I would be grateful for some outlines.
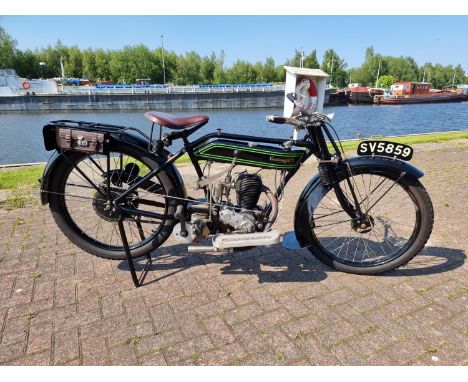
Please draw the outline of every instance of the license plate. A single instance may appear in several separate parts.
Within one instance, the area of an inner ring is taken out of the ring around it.
[[[413,154],[413,150],[410,146],[399,143],[377,140],[379,141],[364,141],[360,143],[357,149],[357,155],[378,155],[391,157],[400,159],[408,161],[412,158]]]

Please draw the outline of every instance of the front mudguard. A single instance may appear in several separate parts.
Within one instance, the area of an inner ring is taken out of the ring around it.
[[[111,135],[110,150],[111,150],[114,143],[118,141],[130,145],[139,150],[144,154],[151,156],[160,166],[168,159],[169,152],[164,150],[163,155],[159,156],[148,152],[148,142],[141,137],[135,135],[125,134],[121,134],[119,135]],[[57,150],[55,151],[50,158],[44,170],[42,178],[39,179],[40,185],[40,197],[42,205],[48,204],[49,199],[48,197],[49,193],[50,181],[53,175],[56,165],[62,161],[66,160],[61,152]],[[168,176],[172,182],[177,193],[175,196],[186,199],[187,195],[183,180],[179,172],[174,164],[171,164],[164,169],[164,171]],[[56,149],[50,143],[46,142],[46,149]]]
[[[320,177],[317,173],[306,186],[300,196],[296,206],[294,222],[294,229],[298,247],[307,247],[311,242],[311,229],[314,225],[313,217],[313,213],[320,201],[329,190],[330,188],[323,185]],[[351,158],[347,161],[351,169],[363,167],[372,167],[376,173],[393,173],[398,176],[403,172],[408,176],[418,179],[422,177],[424,173],[414,166],[407,162],[396,159],[378,156],[360,156]],[[345,173],[344,164],[338,168],[337,179],[344,179]]]

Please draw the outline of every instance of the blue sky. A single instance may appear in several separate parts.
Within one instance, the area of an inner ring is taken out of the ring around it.
[[[59,38],[65,45],[77,45],[81,48],[96,48],[117,49],[124,46],[142,43],[151,48],[160,47],[160,35],[164,34],[164,47],[179,54],[192,50],[204,55],[225,50],[227,66],[238,58],[254,62],[270,56],[278,63],[282,63],[293,54],[295,48],[303,48],[307,53],[316,48],[320,60],[326,49],[333,48],[352,68],[362,63],[366,47],[373,45],[375,51],[385,55],[402,56],[411,55],[420,65],[426,62],[460,65],[468,72],[468,51],[466,43],[468,34],[468,16],[185,16],[0,16],[0,25],[17,40],[19,49],[33,48],[54,44]]]

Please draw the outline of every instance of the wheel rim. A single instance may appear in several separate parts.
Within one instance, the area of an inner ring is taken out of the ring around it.
[[[361,173],[350,178],[362,211],[367,213],[367,218],[363,223],[362,227],[345,212],[339,203],[333,189],[326,193],[315,209],[313,214],[314,224],[312,235],[318,245],[325,254],[334,260],[353,267],[365,267],[376,266],[387,263],[401,256],[411,245],[414,241],[420,226],[420,212],[415,199],[409,188],[396,179],[374,173]],[[341,181],[340,185],[348,200],[353,200],[348,186],[345,181]]]
[[[106,250],[123,251],[123,245],[118,228],[118,221],[121,215],[119,211],[107,211],[107,175],[108,168],[107,155],[93,154],[85,156],[74,162],[76,167],[71,167],[61,186],[61,200],[67,215],[71,221],[92,244]],[[128,154],[110,152],[109,169],[112,175],[110,196],[114,199],[132,185],[137,182],[140,177],[151,171],[151,166]],[[157,176],[152,178],[150,183],[146,184],[146,189],[138,188],[133,192],[125,202],[126,206],[142,209],[146,211],[167,215],[167,202],[164,196],[166,193]],[[123,222],[130,248],[134,249],[144,245],[153,240],[164,226],[165,220],[146,217],[125,215]],[[103,194],[96,191],[96,187],[102,190]],[[135,163],[138,167],[138,173],[135,173]],[[90,182],[82,174],[79,169],[86,175]]]

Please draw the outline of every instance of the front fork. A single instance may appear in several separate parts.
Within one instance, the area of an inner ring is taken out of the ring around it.
[[[335,168],[330,166],[326,169],[329,173],[329,177],[332,181],[329,187],[333,188],[338,201],[340,205],[350,218],[351,227],[357,232],[364,233],[372,229],[374,223],[372,217],[366,213],[369,211],[363,211],[361,208],[361,204],[358,199],[355,190],[352,179],[353,174],[347,162],[340,160],[337,162],[346,167],[344,182],[345,181],[352,197],[350,198],[343,190],[335,174]]]
[[[329,131],[326,125],[322,123],[319,129],[314,129],[310,132],[317,145],[318,150],[317,155],[319,163],[319,173],[323,184],[328,187],[333,188],[340,205],[343,209],[353,221],[360,225],[366,220],[366,215],[361,209],[360,203],[356,195],[352,180],[352,171],[347,162],[342,159],[340,152]],[[336,175],[336,166],[344,166],[346,170],[344,179],[350,191],[352,200],[351,202],[340,186],[340,181]],[[326,134],[335,150],[335,157],[332,159],[324,138],[323,131]]]

